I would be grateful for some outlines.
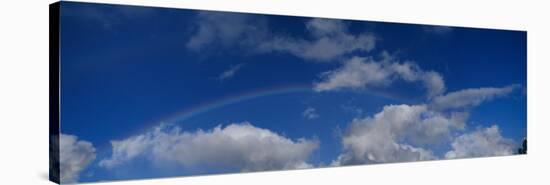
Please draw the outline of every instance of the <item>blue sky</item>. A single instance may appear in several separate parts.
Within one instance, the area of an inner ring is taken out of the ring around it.
[[[179,9],[153,8],[63,2],[61,8],[61,132],[74,139],[67,146],[79,149],[67,154],[67,160],[80,156],[87,156],[85,162],[75,163],[79,168],[67,170],[67,181],[95,181],[287,169],[455,158],[492,156],[513,154],[526,134],[526,32],[359,21],[318,19],[299,17],[211,12]],[[236,146],[217,150],[203,145],[226,144],[228,138],[235,139]],[[273,145],[271,154],[258,153],[267,144]],[[243,133],[249,134],[250,141],[235,136]],[[228,159],[210,153],[227,152]],[[170,146],[157,146],[165,140]],[[385,132],[392,136],[377,135]]]

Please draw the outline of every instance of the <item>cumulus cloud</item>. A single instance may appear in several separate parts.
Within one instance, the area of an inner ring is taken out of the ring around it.
[[[316,111],[316,109],[312,107],[308,107],[303,113],[302,115],[307,119],[309,119],[309,120],[318,118],[319,116]]]
[[[317,91],[329,91],[345,89],[361,89],[375,87],[387,87],[395,81],[398,80],[402,80],[408,82],[421,82],[425,87],[429,98],[440,94],[445,91],[445,86],[443,78],[439,73],[432,71],[425,71],[416,64],[410,61],[404,62],[396,61],[393,57],[386,53],[382,54],[382,59],[378,61],[372,58],[356,57],[352,58],[339,68],[322,74],[322,80],[314,84],[314,89]]]
[[[445,156],[447,158],[456,158],[479,157],[511,155],[514,153],[516,146],[512,140],[502,137],[498,125],[494,125],[487,128],[477,130],[471,133],[467,133],[458,137],[453,141],[452,146],[452,150],[446,153]]]
[[[429,160],[441,158],[435,155],[429,148],[439,144],[451,145],[452,150],[440,157],[451,158],[457,158],[490,156],[511,155],[516,147],[512,141],[501,136],[498,125],[457,136],[457,132],[465,129],[469,114],[468,109],[489,100],[506,95],[517,89],[520,85],[512,85],[500,88],[487,88],[467,89],[438,96],[430,100],[430,104],[410,105],[389,105],[384,107],[382,111],[371,117],[357,118],[351,122],[347,132],[342,137],[343,153],[334,161],[332,165],[364,164],[377,163]],[[406,74],[402,78],[408,78]]]
[[[342,144],[344,152],[333,162],[333,165],[340,165],[378,163],[414,161],[438,159],[429,149],[422,148],[422,146],[432,146],[451,139],[451,131],[457,129],[461,129],[464,124],[463,119],[459,119],[455,116],[447,116],[440,113],[429,110],[426,105],[389,105],[384,107],[382,111],[373,116],[359,119],[355,119],[351,122],[347,131],[342,138]]]
[[[91,162],[95,160],[96,156],[96,151],[92,144],[88,141],[80,140],[74,135],[61,134],[59,142],[60,168],[60,181],[63,183],[73,183],[78,181],[80,172],[84,170]]]
[[[505,96],[511,93],[520,87],[519,85],[515,84],[504,87],[498,88],[493,87],[477,88],[466,89],[454,92],[449,93],[445,95],[439,96],[434,98],[430,104],[430,107],[434,109],[441,110],[453,109],[468,108],[476,106],[482,103],[493,99],[499,97]]]
[[[243,14],[214,12],[203,12],[198,15],[198,22],[195,34],[191,36],[187,44],[187,49],[199,50],[212,45],[230,46],[232,47],[237,46],[247,48],[256,53],[263,53],[278,52],[287,53],[305,59],[312,61],[331,61],[344,55],[356,51],[362,51],[367,52],[375,48],[376,39],[373,35],[368,33],[356,34],[351,34],[344,23],[339,20],[321,19],[315,18],[305,23],[305,28],[310,38],[296,38],[281,34],[272,33],[264,19]]]
[[[118,166],[139,157],[145,157],[149,160],[171,162],[187,167],[200,166],[207,166],[215,168],[236,169],[243,171],[255,171],[285,169],[308,168],[312,166],[306,162],[312,152],[318,148],[318,141],[301,138],[294,140],[285,137],[266,129],[254,127],[248,121],[223,127],[219,126],[207,131],[199,130],[192,132],[186,132],[175,126],[159,126],[148,132],[122,140],[112,142],[112,156],[100,162],[100,166],[111,168]]]
[[[238,71],[244,66],[244,63],[240,63],[240,64],[233,66],[228,69],[222,73],[220,74],[218,78],[221,80],[226,80],[224,79],[232,78],[236,73]]]

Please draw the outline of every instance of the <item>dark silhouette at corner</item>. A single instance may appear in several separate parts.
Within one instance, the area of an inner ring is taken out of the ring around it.
[[[527,154],[527,139],[525,139],[527,138],[523,139],[522,147],[518,149],[518,154]]]

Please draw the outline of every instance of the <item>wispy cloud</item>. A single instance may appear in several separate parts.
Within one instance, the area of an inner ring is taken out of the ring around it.
[[[347,26],[342,21],[338,20],[324,19],[314,18],[306,23],[306,27],[313,39],[296,38],[281,36],[276,36],[272,39],[263,42],[259,45],[259,49],[264,52],[284,52],[292,54],[298,57],[313,61],[330,62],[352,52],[357,51],[369,52],[375,48],[376,38],[371,33],[352,34],[347,31]]]
[[[438,96],[434,98],[430,105],[433,109],[442,110],[467,108],[476,106],[486,101],[492,100],[492,99],[508,95],[521,86],[519,85],[515,84],[499,88],[492,87],[476,88],[465,89],[453,92],[448,93],[444,95]]]
[[[218,79],[223,81],[224,80],[231,78],[236,74],[236,72],[240,70],[245,64],[243,63],[242,63],[232,66],[228,69],[219,75]]]
[[[310,120],[314,119],[319,118],[319,117],[318,113],[317,113],[315,108],[311,107],[308,107],[302,114],[306,119]]]
[[[218,46],[225,48],[245,47],[249,48],[264,40],[268,32],[264,20],[261,16],[252,16],[238,13],[218,12],[210,12],[205,11],[198,13],[196,18],[197,20],[196,26],[194,29],[195,33],[189,39],[186,45],[187,48],[195,51],[199,51],[212,46]]]
[[[374,35],[369,33],[351,34],[347,29],[347,25],[339,20],[324,19],[314,18],[305,23],[304,27],[309,34],[310,39],[296,38],[285,35],[278,35],[271,31],[269,27],[261,17],[253,17],[241,14],[209,12],[199,14],[197,26],[195,33],[187,42],[187,48],[196,51],[203,49],[209,46],[236,47],[242,47],[259,54],[275,52],[287,53],[310,61],[330,62],[352,52],[357,51],[369,52],[374,49],[376,41]]]

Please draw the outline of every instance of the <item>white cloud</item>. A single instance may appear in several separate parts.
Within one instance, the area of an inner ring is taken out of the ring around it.
[[[468,133],[460,136],[455,139],[452,144],[452,150],[446,153],[445,158],[455,158],[478,157],[497,156],[508,155],[512,155],[515,150],[515,145],[513,141],[502,137],[499,129],[497,125],[492,126],[487,128],[477,130],[471,133]]]
[[[253,17],[244,14],[209,12],[198,14],[198,26],[195,34],[191,37],[187,43],[187,48],[194,50],[199,50],[214,44],[220,44],[221,46],[232,47],[237,46],[246,48],[257,53],[281,52],[288,53],[301,58],[313,61],[332,61],[346,54],[356,51],[362,51],[367,52],[372,50],[375,46],[376,39],[372,34],[364,33],[355,35],[348,32],[347,27],[342,21],[316,18],[312,19],[304,25],[310,36],[309,39],[291,37],[286,35],[272,33],[263,18]]]
[[[218,78],[221,80],[223,80],[233,77],[236,73],[238,71],[244,66],[244,63],[240,63],[240,64],[233,66],[228,69],[222,73],[220,74]]]
[[[466,89],[454,92],[448,93],[445,95],[439,96],[434,98],[430,104],[431,109],[441,110],[456,109],[473,107],[478,105],[482,103],[493,99],[499,97],[505,96],[509,94],[520,87],[519,85],[509,85],[509,86],[498,88],[491,87]]]
[[[312,39],[293,38],[284,36],[275,36],[273,39],[260,43],[259,48],[262,52],[268,52],[272,51],[279,52],[287,52],[301,58],[317,61],[333,61],[333,60],[355,51],[359,51],[368,52],[375,48],[376,39],[372,34],[364,33],[355,35],[348,32],[347,27],[342,21],[336,20],[314,18],[306,23],[306,29],[310,32]]]
[[[324,80],[318,83],[316,83],[314,89],[317,91],[323,91],[336,90],[346,88],[350,88],[355,89],[360,88],[364,88],[367,86],[387,86],[390,82],[390,78],[391,72],[384,68],[381,63],[373,62],[363,62],[367,59],[358,57],[355,57],[345,63],[341,68],[331,71],[327,72],[323,74]]]
[[[112,157],[100,162],[100,166],[111,168],[125,163],[141,156],[153,161],[165,161],[172,162],[186,167],[201,166],[207,166],[215,168],[221,168],[238,169],[242,171],[254,171],[284,169],[307,168],[312,166],[306,162],[312,152],[317,149],[319,142],[302,138],[293,140],[277,134],[269,130],[255,127],[246,122],[237,124],[231,124],[225,127],[218,126],[208,131],[198,130],[194,132],[184,132],[178,127],[159,126],[148,132],[118,141],[112,141]]]
[[[316,111],[316,109],[312,107],[308,107],[302,114],[305,118],[310,120],[318,118],[319,116]]]
[[[343,66],[337,69],[323,73],[321,81],[314,84],[315,85],[314,89],[317,91],[328,91],[346,89],[361,89],[375,87],[384,87],[388,86],[396,80],[400,79],[409,82],[421,82],[425,87],[429,98],[440,94],[445,91],[445,85],[442,77],[439,73],[432,71],[424,71],[419,66],[412,62],[402,62],[396,61],[393,57],[386,53],[383,53],[380,62],[372,58],[353,57],[349,61],[345,62]]]
[[[95,149],[91,143],[87,141],[80,140],[74,135],[61,134],[59,139],[60,139],[59,151],[60,159],[60,181],[63,183],[73,183],[78,181],[80,172],[86,168],[96,157]]]
[[[501,88],[489,88],[467,89],[432,98],[430,104],[410,105],[389,105],[384,107],[382,111],[370,117],[355,119],[351,122],[347,132],[342,137],[343,152],[331,165],[340,165],[414,161],[437,159],[440,156],[435,156],[429,148],[440,144],[451,145],[452,150],[440,157],[454,158],[509,155],[513,154],[515,147],[512,140],[501,137],[499,129],[495,126],[458,136],[455,133],[465,128],[469,115],[468,109],[460,110],[456,108],[467,108],[478,105],[493,98],[507,95],[519,87],[519,85],[512,85]],[[403,79],[416,78],[414,72],[405,69],[414,69],[414,67],[405,67],[399,70]],[[380,68],[374,68],[376,72],[389,73]],[[375,81],[383,84],[391,82]],[[354,73],[346,73],[350,76]]]
[[[333,163],[333,165],[343,165],[354,164],[377,163],[415,161],[437,159],[430,150],[422,148],[420,146],[432,146],[451,139],[451,131],[462,128],[464,119],[457,119],[456,116],[446,116],[442,114],[428,110],[427,105],[389,105],[384,107],[382,111],[373,116],[360,119],[354,119],[350,125],[346,133],[342,136],[342,144],[344,152]]]
[[[445,92],[446,89],[443,77],[438,73],[433,71],[427,71],[429,72],[424,72],[419,78],[424,84],[426,86],[428,94],[426,95],[430,98],[441,94]]]

